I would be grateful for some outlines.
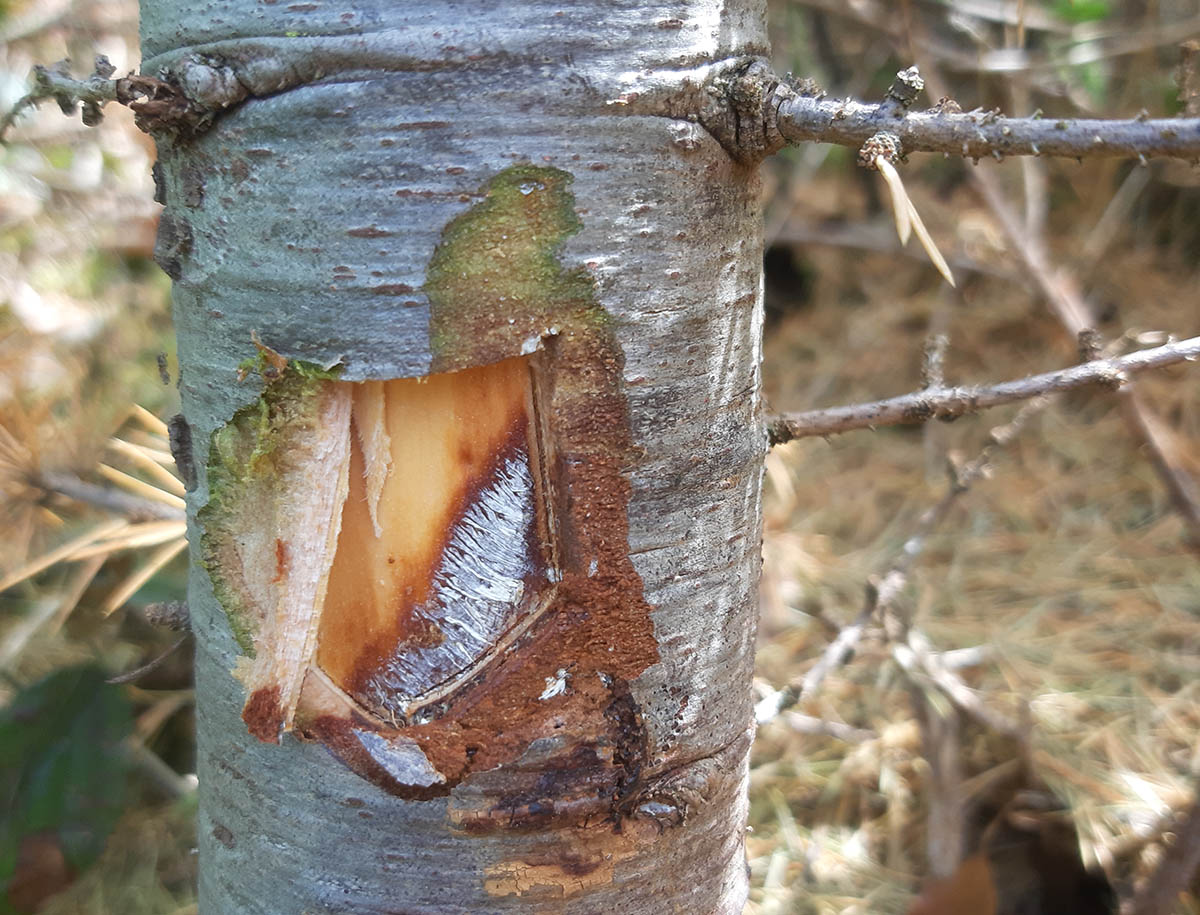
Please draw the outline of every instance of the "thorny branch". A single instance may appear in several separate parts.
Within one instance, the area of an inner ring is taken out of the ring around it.
[[[790,93],[777,106],[775,123],[779,132],[788,143],[823,142],[858,148],[881,131],[898,137],[904,155],[916,152],[938,152],[977,159],[1025,155],[1047,155],[1077,158],[1119,156],[1144,158],[1164,156],[1200,161],[1200,118],[1152,119],[1143,114],[1131,119],[1077,119],[1043,118],[1040,113],[1024,118],[1005,117],[997,110],[963,112],[953,100],[943,99],[933,108],[923,111],[908,110],[915,93],[905,99],[893,91],[885,101],[875,104]],[[916,75],[916,67],[904,72]]]
[[[992,211],[1033,281],[1063,327],[1076,336],[1092,326],[1092,315],[1073,278],[1064,270],[1054,268],[1041,241],[1025,232],[1017,215],[1001,190],[994,176],[978,170],[971,170],[970,176],[982,198]],[[1200,496],[1195,483],[1184,468],[1171,456],[1171,449],[1159,425],[1133,385],[1123,386],[1118,393],[1127,425],[1137,440],[1144,444],[1152,464],[1164,483],[1172,502],[1187,526],[1192,540],[1200,544]]]
[[[874,135],[886,133],[898,138],[901,156],[914,152],[938,152],[976,158],[1015,155],[1053,155],[1079,158],[1102,156],[1168,156],[1200,161],[1200,118],[1152,119],[1142,115],[1126,120],[1084,119],[1009,118],[995,111],[962,112],[954,101],[945,98],[926,112],[909,110],[925,84],[915,66],[900,72],[885,101],[877,104],[828,99],[806,85],[799,91],[770,72],[764,63],[752,60],[741,78],[729,81],[726,73],[714,77],[726,85],[728,115],[749,129],[739,131],[734,155],[755,159],[787,143],[824,142],[861,148]],[[33,87],[0,121],[0,141],[22,111],[52,97],[68,115],[81,105],[85,125],[99,124],[104,104],[114,101],[131,107],[141,129],[197,132],[205,129],[218,111],[245,98],[248,92],[230,69],[201,66],[205,78],[184,80],[184,88],[172,81],[135,74],[113,80],[114,67],[100,54],[88,79],[72,78],[66,61],[34,68]],[[713,128],[711,112],[693,110],[688,114]]]
[[[82,121],[87,126],[96,126],[103,118],[102,107],[110,102],[126,105],[134,112],[139,128],[146,130],[204,120],[203,111],[174,87],[160,79],[134,74],[114,79],[115,68],[104,55],[96,55],[93,73],[83,80],[71,76],[67,59],[53,65],[33,67],[32,90],[21,98],[0,121],[0,142],[4,141],[7,133],[21,113],[45,100],[54,99],[64,114],[72,115],[78,105],[82,110]]]
[[[1119,390],[1133,374],[1182,362],[1200,360],[1200,336],[1118,357],[1093,360],[1073,367],[989,386],[932,387],[886,400],[782,415],[768,421],[769,441],[774,445],[800,438],[889,425],[920,423],[934,418],[948,420],[986,408],[1094,385],[1105,386]]]

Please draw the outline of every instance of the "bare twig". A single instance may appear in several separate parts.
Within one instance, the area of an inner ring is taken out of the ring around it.
[[[190,635],[186,633],[176,640],[172,645],[149,662],[129,671],[106,679],[107,684],[121,684],[133,682],[152,672],[164,664],[185,642]]]
[[[892,134],[899,138],[904,153],[937,152],[974,158],[1028,155],[1048,155],[1070,157],[1144,157],[1167,156],[1191,160],[1200,159],[1200,118],[1178,119],[1066,119],[1034,117],[1018,118],[1005,117],[994,111],[961,112],[952,102],[926,111],[908,111],[893,98],[878,104],[791,95],[778,104],[777,123],[779,131],[789,143],[822,142],[858,148],[880,131]]]
[[[968,685],[955,673],[942,664],[927,637],[917,630],[913,629],[908,632],[904,641],[894,644],[892,654],[896,661],[910,676],[925,677],[951,700],[960,710],[974,718],[987,728],[999,734],[1022,740],[1024,732],[1019,722],[990,709]]]
[[[1059,321],[1070,334],[1079,340],[1081,334],[1093,327],[1091,310],[1081,294],[1076,281],[1066,270],[1056,270],[1050,262],[1042,240],[1025,231],[1024,224],[1004,194],[995,175],[982,169],[968,169],[968,176],[999,222],[1014,249]],[[1188,472],[1173,458],[1173,450],[1139,394],[1135,385],[1121,385],[1118,392],[1126,422],[1137,439],[1145,446],[1154,467],[1166,487],[1172,503],[1183,519],[1192,542],[1200,545],[1200,492]],[[926,64],[928,82],[935,93],[944,91],[946,87],[937,69]]]
[[[1193,40],[1184,43],[1181,47],[1181,59],[1177,76],[1179,87],[1179,100],[1183,105],[1183,114],[1187,117],[1200,117],[1200,40]]]
[[[946,352],[949,345],[949,337],[944,334],[933,334],[926,340],[924,348],[924,358],[922,368],[922,380],[924,388],[940,388],[945,386],[944,364]]]
[[[41,472],[30,480],[31,484],[48,492],[65,496],[71,499],[104,509],[132,520],[153,520],[182,521],[184,516],[182,511],[167,504],[118,490],[89,483],[70,473],[56,472]]]
[[[127,106],[136,114],[135,121],[142,130],[203,125],[213,115],[191,101],[173,86],[157,78],[135,74],[113,79],[115,68],[104,55],[97,55],[93,73],[83,80],[71,77],[68,61],[64,60],[50,66],[34,66],[32,90],[18,101],[0,120],[0,142],[4,141],[6,134],[21,113],[45,100],[54,99],[64,114],[70,115],[81,105],[83,124],[94,127],[103,119],[102,108],[113,100]]]
[[[117,99],[117,81],[111,79],[114,69],[109,61],[102,55],[96,58],[94,72],[85,80],[74,79],[69,73],[67,60],[61,61],[51,66],[36,66],[33,71],[33,89],[19,100],[0,122],[0,141],[22,111],[52,97],[59,105],[64,114],[73,114],[77,105],[82,104],[84,123],[92,127],[102,119],[101,108],[106,104]]]
[[[965,856],[964,811],[963,770],[961,748],[961,716],[956,708],[940,709],[915,683],[910,685],[912,703],[922,738],[923,756],[929,767],[924,781],[928,810],[926,821],[926,849],[929,874],[936,878],[949,878]]]
[[[786,223],[773,237],[777,243],[838,247],[875,252],[884,252],[924,261],[928,259],[925,254],[900,245],[893,225],[881,223],[846,223],[839,220],[812,222],[805,220],[795,220]],[[957,273],[967,272],[1007,279],[1015,278],[1015,274],[1002,267],[975,261],[959,252],[946,255],[949,265]]]
[[[814,717],[795,712],[789,712],[784,715],[784,722],[793,730],[800,733],[818,736],[827,736],[850,743],[860,743],[877,738],[879,735],[873,730],[854,727],[843,723]]]
[[[1136,373],[1181,362],[1200,360],[1200,336],[1114,358],[1093,360],[1077,366],[989,386],[968,386],[931,388],[876,402],[781,415],[768,421],[768,432],[772,445],[800,438],[889,425],[920,423],[933,418],[951,419],[986,408],[1094,385],[1119,389]]]

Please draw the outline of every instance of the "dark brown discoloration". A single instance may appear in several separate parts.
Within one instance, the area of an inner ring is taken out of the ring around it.
[[[242,717],[247,726],[249,733],[261,741],[268,743],[278,743],[280,731],[283,725],[284,713],[281,703],[281,690],[277,684],[257,690],[249,699],[242,712]]]
[[[149,76],[133,74],[115,81],[116,99],[119,103],[126,105],[134,112],[136,126],[146,133],[160,133],[190,136],[207,128],[215,113],[192,101],[173,83]]]
[[[611,748],[592,745],[578,745],[568,752],[546,757],[535,754],[514,767],[483,773],[473,778],[465,789],[455,792],[450,816],[458,828],[471,834],[483,835],[502,829],[507,831],[538,832],[587,823],[603,823],[610,818],[613,796],[619,789],[620,769],[613,766]]]
[[[605,718],[612,724],[614,749],[613,762],[621,767],[622,774],[613,797],[616,808],[622,812],[627,812],[629,803],[639,785],[647,755],[647,738],[640,708],[634,699],[625,680],[614,677],[609,685],[613,698],[604,711]]]
[[[166,205],[167,201],[167,191],[161,161],[156,161],[152,166],[151,171],[154,187],[153,199],[155,203]]]
[[[271,583],[281,583],[286,577],[288,572],[289,562],[289,554],[287,545],[281,538],[276,538],[275,543],[275,575]]]
[[[176,414],[168,420],[168,433],[169,447],[176,464],[177,469],[187,491],[192,491],[196,484],[196,474],[194,462],[191,432],[190,427],[181,414]]]
[[[386,284],[370,287],[369,291],[378,295],[391,296],[399,296],[411,294],[415,291],[414,287],[406,284],[398,283],[396,284]]]
[[[236,845],[236,839],[232,832],[225,826],[217,822],[213,827],[211,833],[216,840],[227,849],[233,849]]]
[[[165,210],[159,220],[154,251],[154,260],[170,278],[177,281],[182,277],[183,263],[191,252],[193,243],[193,233],[189,223]]]
[[[198,208],[203,203],[205,192],[205,164],[201,161],[187,161],[179,171],[179,183],[181,192],[181,202],[188,208]]]

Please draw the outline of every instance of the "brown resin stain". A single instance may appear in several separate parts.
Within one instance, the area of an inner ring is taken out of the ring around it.
[[[459,810],[459,824],[473,831],[535,827],[549,817],[560,823],[619,813],[642,773],[647,741],[639,710],[626,685],[659,659],[650,611],[628,552],[627,508],[631,487],[622,470],[632,458],[627,408],[620,390],[620,358],[606,329],[584,325],[548,340],[540,402],[552,440],[547,449],[561,575],[553,603],[514,649],[494,660],[477,679],[455,694],[442,718],[402,730],[422,746],[431,764],[453,785],[473,773],[505,766],[510,787],[517,780],[514,764],[534,740],[547,737],[566,738],[576,747],[592,747],[602,764],[584,779],[572,772],[580,760],[564,761],[561,778],[542,783],[537,803],[525,803],[517,796],[479,796],[477,810]],[[549,703],[540,699],[547,677],[568,664],[572,673],[567,694]],[[538,778],[555,769],[539,761],[530,766]]]
[[[250,734],[264,742],[277,743],[284,719],[284,711],[281,705],[281,688],[278,684],[258,689],[248,700],[242,712],[242,717]]]
[[[276,538],[275,543],[275,575],[272,581],[273,584],[280,583],[287,575],[289,561],[287,544],[281,538]]]
[[[484,889],[490,896],[527,896],[529,904],[566,898],[595,887],[613,884],[615,868],[644,854],[658,838],[658,832],[642,823],[620,833],[602,823],[550,835],[542,847],[524,851],[519,858],[500,861],[487,866],[484,871]]]

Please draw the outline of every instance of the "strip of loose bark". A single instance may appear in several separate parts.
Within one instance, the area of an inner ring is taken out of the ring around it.
[[[1032,155],[1048,155],[1077,158],[1094,157],[1172,157],[1190,160],[1200,159],[1200,118],[1176,119],[1066,119],[1037,117],[1011,118],[992,111],[963,112],[950,104],[923,111],[907,111],[893,100],[873,104],[808,96],[795,96],[784,99],[777,107],[777,129],[789,143],[822,142],[858,148],[878,132],[893,133],[901,142],[903,153],[932,152],[974,158]]]
[[[881,401],[782,415],[769,420],[768,431],[771,444],[778,444],[801,438],[890,425],[921,423],[934,418],[948,420],[986,408],[1094,385],[1106,386],[1118,390],[1128,382],[1129,377],[1137,373],[1178,363],[1200,359],[1200,336],[1118,357],[1094,360],[1068,368],[989,386],[965,386],[930,388]]]

